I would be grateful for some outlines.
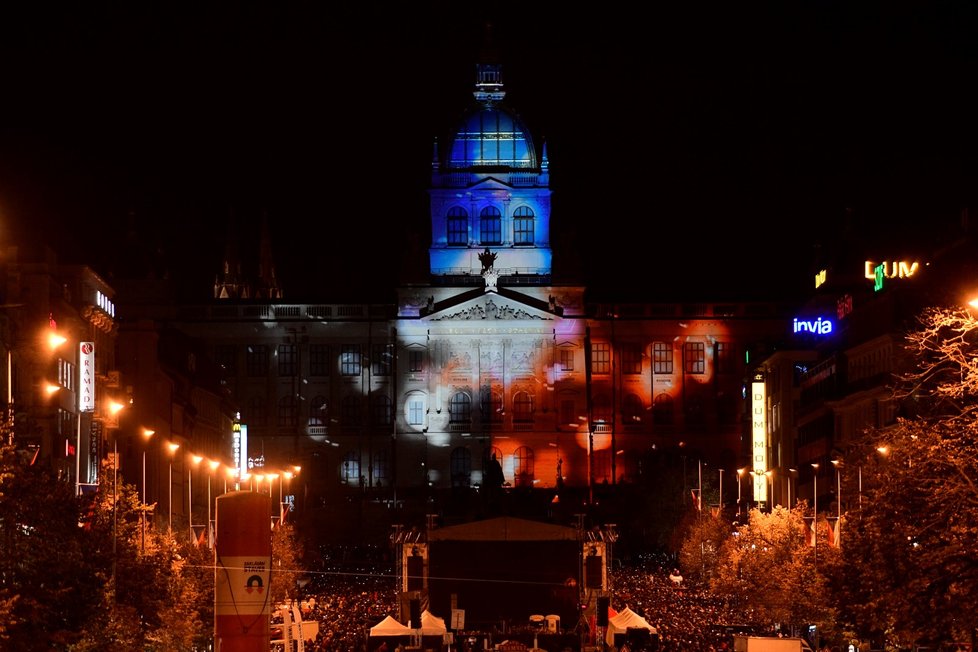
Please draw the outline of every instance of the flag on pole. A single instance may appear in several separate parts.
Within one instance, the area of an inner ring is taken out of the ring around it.
[[[699,511],[701,511],[701,503],[697,493],[697,489],[691,489],[691,493],[693,501],[694,507]]]
[[[207,531],[205,527],[203,530],[202,528],[200,534],[197,538],[195,542],[196,546],[199,547],[203,546],[207,544],[207,538],[206,540]]]
[[[807,528],[807,534],[808,544],[811,548],[816,546],[816,521],[813,517],[811,521]]]

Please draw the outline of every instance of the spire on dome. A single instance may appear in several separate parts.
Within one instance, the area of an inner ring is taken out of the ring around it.
[[[504,99],[506,94],[503,89],[502,72],[502,67],[498,59],[492,37],[492,25],[487,23],[482,53],[480,57],[480,61],[477,65],[477,79],[473,95],[477,101],[489,106]]]

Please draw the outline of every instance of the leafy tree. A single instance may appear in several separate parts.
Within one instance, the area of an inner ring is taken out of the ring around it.
[[[270,588],[270,594],[273,606],[280,603],[289,603],[298,598],[298,588],[297,581],[303,572],[300,557],[295,530],[291,523],[285,523],[275,527],[272,534],[272,554]]]
[[[798,508],[789,510],[779,506],[769,513],[754,509],[749,512],[749,521],[723,540],[710,586],[717,595],[725,598],[733,609],[747,613],[752,612],[754,622],[773,628],[777,624],[792,626],[816,624],[822,632],[831,632],[835,626],[835,613],[831,606],[824,572],[838,563],[838,550],[828,545],[828,538],[820,537],[817,568],[814,549],[809,543],[808,528],[804,516],[806,505],[802,502]]]
[[[922,638],[933,644],[974,639],[978,620],[978,546],[978,423],[978,323],[966,309],[930,308],[922,312],[917,328],[906,336],[906,349],[914,363],[911,370],[899,376],[895,394],[904,414],[893,425],[872,429],[851,447],[846,464],[860,467],[864,485],[860,510],[849,520],[843,553],[846,591],[839,598],[853,630],[884,635],[892,644],[908,646]]]
[[[100,543],[90,530],[79,526],[80,506],[72,485],[57,477],[46,464],[34,464],[18,456],[11,446],[0,450],[0,475],[3,479],[0,497],[0,565],[0,640],[4,649],[35,650],[64,647],[72,641],[95,606],[107,576],[106,569],[87,554]]]
[[[732,526],[728,518],[702,513],[695,509],[689,510],[680,527],[687,533],[681,545],[679,552],[679,564],[685,578],[691,581],[700,581],[705,583],[716,574],[717,569],[721,562],[720,552],[724,544],[731,536]]]

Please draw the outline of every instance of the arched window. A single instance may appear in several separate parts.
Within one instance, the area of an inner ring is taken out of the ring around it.
[[[501,238],[501,215],[499,209],[491,206],[483,209],[480,214],[480,242],[484,245],[497,245],[502,243]]]
[[[462,392],[458,392],[451,397],[449,408],[450,420],[451,423],[466,424],[471,422],[471,400],[467,393]]]
[[[447,244],[450,246],[464,246],[468,244],[468,214],[462,207],[452,207],[449,211],[447,217]]]
[[[407,397],[404,404],[404,417],[408,425],[419,428],[425,425],[426,405],[426,395],[421,392],[411,392]]]
[[[297,404],[294,396],[290,394],[281,398],[278,404],[278,416],[277,423],[279,427],[294,428],[297,424]]]
[[[534,244],[534,216],[533,211],[529,207],[521,206],[514,213],[514,244],[518,246],[522,245],[524,246]]]
[[[531,395],[527,392],[523,391],[519,391],[514,394],[513,401],[514,422],[531,422],[533,418],[533,400]]]
[[[355,486],[359,484],[359,480],[361,475],[359,455],[353,451],[345,453],[340,469],[341,483]]]
[[[317,395],[310,401],[310,407],[309,426],[324,426],[328,425],[328,402],[325,396]]]
[[[493,391],[489,385],[482,387],[480,398],[480,403],[481,419],[483,423],[498,422],[502,422],[503,412],[503,403],[502,394],[497,391]]]
[[[391,423],[391,400],[387,395],[381,394],[373,394],[370,399],[370,408],[372,425],[377,426],[389,426]]]
[[[665,393],[661,393],[654,399],[653,406],[653,422],[657,425],[672,425],[674,421],[674,403],[672,397]]]
[[[631,393],[624,396],[622,406],[622,413],[624,425],[636,425],[641,423],[644,410],[644,406],[639,396]]]
[[[534,454],[532,448],[523,446],[516,449],[513,462],[514,466],[514,485],[517,487],[532,487],[535,473]]]
[[[452,450],[450,458],[451,476],[451,481],[452,487],[469,487],[471,484],[471,452],[466,448],[462,447],[458,447]]]

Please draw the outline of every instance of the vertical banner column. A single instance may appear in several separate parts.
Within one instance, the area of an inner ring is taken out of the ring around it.
[[[236,491],[216,498],[215,591],[215,649],[220,652],[267,652],[270,648],[270,622],[271,608],[269,591],[271,560],[271,496],[254,492]]]

